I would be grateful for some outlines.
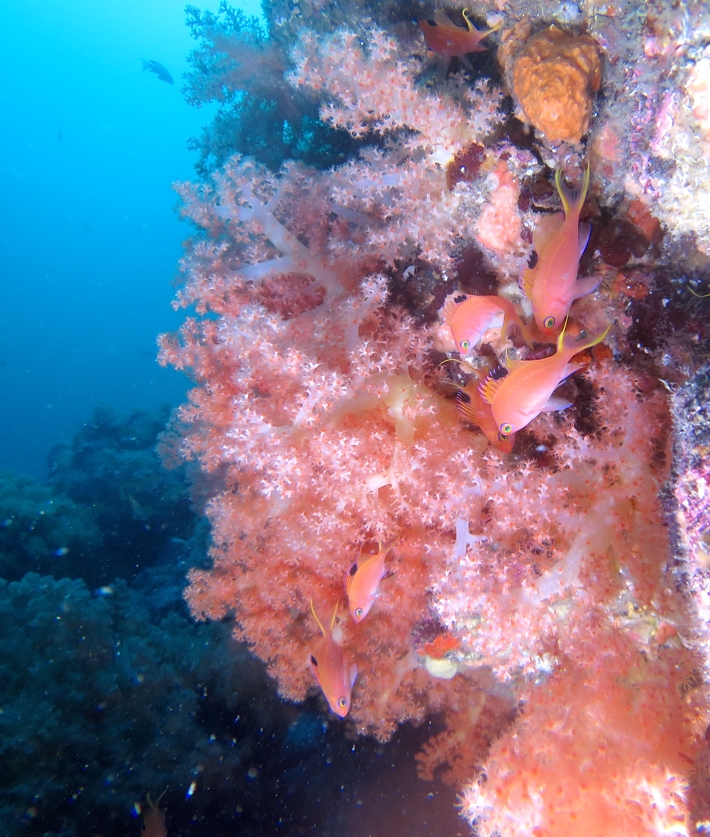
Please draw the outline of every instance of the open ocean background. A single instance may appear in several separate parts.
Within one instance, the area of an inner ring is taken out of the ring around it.
[[[209,121],[213,110],[189,107],[181,94],[181,77],[194,44],[185,25],[184,0],[44,0],[40,3],[4,2],[0,34],[0,110],[2,114],[0,216],[2,262],[0,268],[0,468],[9,467],[45,480],[48,451],[59,441],[68,442],[101,404],[120,412],[180,404],[187,387],[186,377],[156,364],[156,336],[177,327],[180,318],[172,313],[173,279],[188,226],[177,219],[171,182],[194,178],[195,153],[187,150],[185,141]],[[143,58],[165,64],[176,81],[172,86],[141,70]],[[237,4],[249,14],[260,14],[257,0]],[[198,7],[217,12],[218,0],[201,0]]]

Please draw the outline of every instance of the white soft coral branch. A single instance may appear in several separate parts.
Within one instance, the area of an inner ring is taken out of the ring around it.
[[[382,134],[404,128],[418,133],[414,143],[432,155],[437,162],[446,163],[456,151],[474,142],[478,138],[478,127],[467,112],[450,97],[434,96],[417,87],[414,77],[403,61],[398,59],[396,41],[374,27],[362,39],[353,32],[341,30],[328,38],[317,38],[308,32],[294,49],[293,56],[296,69],[287,77],[293,86],[305,86],[317,91],[325,88],[329,101],[321,107],[321,118],[335,127],[346,129],[355,137],[361,137],[370,129]],[[494,113],[501,98],[491,89],[490,95]],[[484,126],[489,129],[492,123],[491,114],[487,113]],[[474,97],[469,101],[478,105],[478,99]]]

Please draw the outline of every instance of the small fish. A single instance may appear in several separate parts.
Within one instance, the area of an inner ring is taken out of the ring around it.
[[[433,19],[422,20],[418,22],[430,50],[449,57],[462,57],[468,53],[485,51],[487,47],[481,45],[480,41],[500,27],[497,26],[485,31],[480,31],[475,28],[468,17],[468,9],[463,9],[462,15],[469,29],[466,30],[456,25],[440,10],[435,10]]]
[[[174,80],[172,76],[165,66],[156,61],[141,59],[143,64],[143,71],[149,71],[155,73],[159,79],[169,84],[174,84]]]
[[[564,323],[573,301],[593,291],[602,280],[593,276],[578,281],[577,276],[580,259],[587,245],[591,230],[590,224],[578,222],[590,181],[589,165],[585,172],[581,188],[577,191],[569,191],[562,183],[560,169],[555,172],[555,185],[562,201],[563,211],[543,217],[536,227],[533,237],[533,247],[538,259],[534,267],[525,269],[520,282],[521,290],[531,300],[535,322],[544,335],[551,336],[559,332]]]
[[[479,376],[479,372],[474,372],[475,377],[464,387],[457,392],[456,399],[458,410],[467,421],[478,426],[492,445],[504,453],[510,453],[513,449],[516,437],[515,433],[503,434],[499,429],[495,421],[490,404],[485,400],[479,390],[480,385],[485,374]]]
[[[394,540],[384,546],[380,542],[377,554],[361,557],[351,566],[346,579],[346,590],[350,612],[355,622],[360,622],[365,618],[371,609],[377,596],[379,585],[385,573],[385,558],[392,548]]]
[[[317,616],[312,601],[309,606],[322,635],[311,640],[309,644],[309,661],[312,670],[332,711],[340,717],[345,717],[349,712],[352,690],[357,674],[357,667],[347,663],[340,645],[333,639],[332,632],[337,615],[338,603],[336,603],[329,630],[324,628]]]
[[[166,837],[167,833],[167,829],[165,823],[165,812],[158,807],[162,798],[167,791],[167,787],[155,802],[152,801],[149,793],[146,797],[149,807],[141,812],[143,821],[142,831],[143,837]]]
[[[478,344],[489,329],[501,326],[501,334],[506,337],[520,336],[528,346],[532,345],[526,328],[512,303],[501,296],[479,296],[460,294],[447,299],[442,310],[443,319],[450,327],[457,351],[464,357]]]
[[[527,361],[505,359],[509,371],[507,376],[496,380],[489,375],[479,388],[481,395],[491,406],[492,414],[499,431],[508,436],[522,429],[542,412],[561,410],[570,406],[571,402],[553,395],[555,389],[570,375],[582,368],[585,364],[570,362],[574,355],[601,342],[611,329],[610,325],[602,334],[592,338],[573,338],[565,334],[564,327],[558,338],[556,354],[546,358]]]

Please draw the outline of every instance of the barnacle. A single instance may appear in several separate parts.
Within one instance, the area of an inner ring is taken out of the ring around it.
[[[532,125],[550,141],[579,142],[589,125],[595,95],[601,83],[601,68],[598,47],[590,36],[571,36],[554,25],[533,35],[529,21],[523,21],[504,34],[499,57],[522,118]]]

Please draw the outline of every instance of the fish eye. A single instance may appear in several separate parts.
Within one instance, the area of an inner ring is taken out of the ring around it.
[[[509,435],[499,431],[498,436],[499,441],[505,442],[509,439]]]
[[[514,428],[512,424],[508,423],[504,423],[500,425],[500,431],[505,437],[509,436],[513,432]]]
[[[470,341],[466,340],[462,340],[460,343],[460,347],[465,350],[467,350],[468,349],[470,345]]]
[[[543,326],[546,330],[550,330],[554,328],[556,321],[555,317],[551,316],[547,316],[543,322]]]
[[[361,619],[363,615],[364,612],[362,607],[357,607],[354,612],[355,616],[357,619]]]
[[[343,709],[347,708],[348,704],[347,698],[343,696],[342,696],[338,698],[337,703],[338,708]]]

